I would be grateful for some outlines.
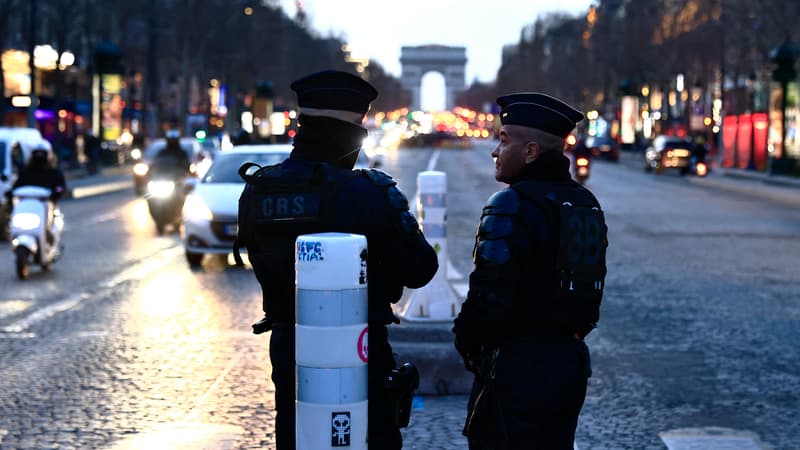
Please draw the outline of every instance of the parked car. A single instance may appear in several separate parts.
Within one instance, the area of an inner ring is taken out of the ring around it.
[[[687,175],[691,169],[691,162],[693,143],[687,138],[660,135],[654,139],[652,143],[645,151],[645,171],[648,172],[655,170],[659,173],[663,173],[664,169],[678,169],[681,175]]]
[[[137,195],[142,195],[146,191],[147,183],[149,179],[149,173],[152,162],[158,153],[166,147],[166,139],[155,139],[142,154],[141,158],[133,167],[134,188]],[[195,172],[198,176],[202,176],[205,172],[216,154],[203,147],[196,139],[187,137],[180,139],[181,148],[187,153],[192,164]]]
[[[11,208],[7,195],[17,178],[20,169],[26,164],[28,157],[33,149],[39,146],[44,146],[52,151],[51,143],[43,138],[38,129],[30,128],[0,127],[0,241],[8,239],[9,223]]]
[[[619,143],[613,138],[606,136],[599,137],[593,136],[586,137],[586,146],[590,149],[592,156],[618,162],[619,158]]]
[[[289,156],[292,146],[284,144],[279,145],[244,145],[222,152],[212,163],[205,175],[198,179],[190,194],[186,198],[183,209],[183,226],[181,232],[186,258],[190,266],[199,266],[205,254],[228,255],[232,250],[232,245],[238,231],[238,199],[244,187],[244,182],[237,172],[244,162],[253,162],[262,166],[280,163]]]

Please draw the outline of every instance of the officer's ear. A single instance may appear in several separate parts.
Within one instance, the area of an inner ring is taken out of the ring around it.
[[[541,153],[541,149],[538,142],[534,140],[529,140],[525,145],[525,155],[524,159],[526,164],[531,162],[537,159]]]

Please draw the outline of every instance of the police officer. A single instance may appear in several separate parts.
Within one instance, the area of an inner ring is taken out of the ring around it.
[[[368,243],[367,271],[369,275],[368,316],[370,347],[368,367],[368,441],[371,449],[400,449],[402,444],[391,397],[384,385],[395,364],[387,334],[387,325],[395,321],[390,305],[398,301],[404,287],[419,288],[431,280],[438,268],[436,253],[424,238],[414,217],[410,214],[407,200],[391,177],[378,170],[353,170],[366,130],[361,124],[377,92],[369,83],[354,75],[337,71],[324,71],[301,78],[290,86],[297,96],[300,126],[289,158],[278,165],[264,167],[248,175],[248,163],[239,171],[247,183],[240,199],[238,241],[246,246],[256,276],[262,288],[265,319],[253,326],[255,333],[272,329],[269,347],[276,401],[276,437],[278,450],[295,448],[295,383],[294,334],[295,312],[294,244],[298,235],[319,232],[344,232],[365,235]],[[283,209],[262,207],[265,200],[280,201],[280,196],[287,196],[287,203],[298,207]]]
[[[483,209],[473,253],[474,269],[470,277],[468,295],[454,324],[455,344],[467,368],[476,374],[464,434],[468,436],[470,449],[572,449],[579,413],[584,400],[590,369],[588,350],[583,340],[598,320],[605,273],[606,228],[600,206],[594,196],[570,177],[570,160],[563,155],[564,140],[584,115],[558,99],[539,93],[517,93],[498,98],[502,125],[497,145],[491,153],[495,161],[495,179],[511,185],[490,197]]]

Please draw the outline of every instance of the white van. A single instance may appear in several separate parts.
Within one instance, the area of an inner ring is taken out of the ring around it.
[[[38,129],[32,128],[0,127],[0,240],[7,240],[8,232],[8,222],[11,209],[6,193],[10,190],[17,178],[19,170],[25,165],[32,150],[40,146],[44,146],[53,151],[50,142],[44,139]]]

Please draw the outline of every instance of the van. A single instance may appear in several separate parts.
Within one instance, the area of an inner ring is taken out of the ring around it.
[[[7,195],[17,178],[20,169],[25,165],[32,150],[40,146],[44,146],[52,151],[52,145],[43,138],[38,129],[32,128],[0,127],[0,240],[7,240],[9,219],[12,206]]]

